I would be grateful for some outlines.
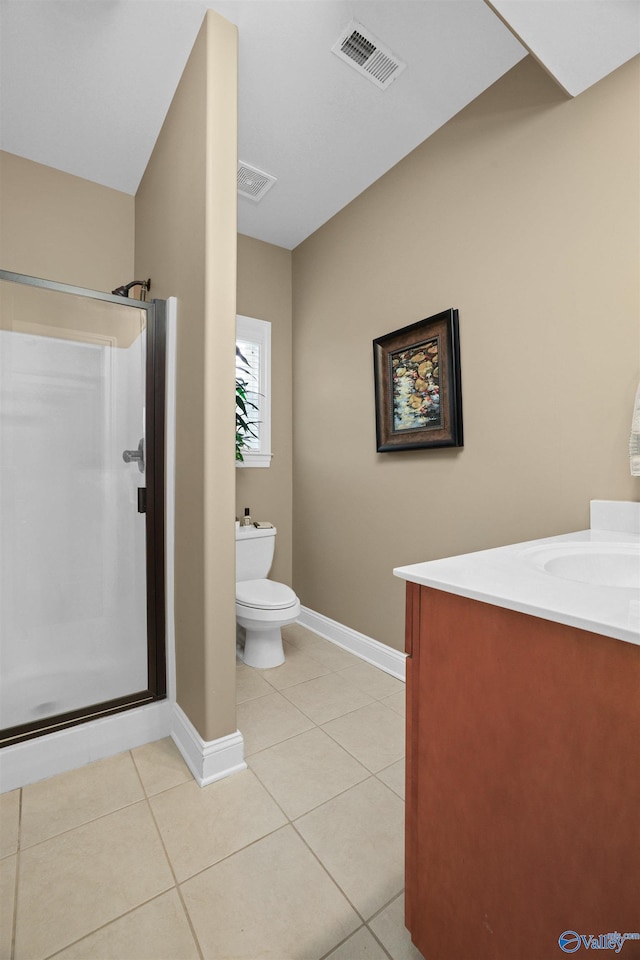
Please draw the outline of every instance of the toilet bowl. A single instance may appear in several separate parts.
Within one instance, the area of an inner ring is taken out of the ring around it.
[[[300,614],[300,603],[293,590],[283,584],[264,579],[236,583],[236,621],[245,631],[243,661],[251,666],[261,668],[275,667],[283,663],[285,659],[281,631],[282,627],[297,620]]]
[[[236,535],[236,619],[245,634],[243,660],[248,665],[264,669],[281,665],[285,659],[281,631],[282,627],[296,621],[300,614],[300,602],[292,589],[284,584],[265,578],[271,567],[274,551],[276,531],[274,527],[258,529],[252,526],[237,528]]]

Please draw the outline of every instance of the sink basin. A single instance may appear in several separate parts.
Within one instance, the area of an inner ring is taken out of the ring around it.
[[[640,589],[640,545],[629,543],[585,543],[566,543],[537,548],[529,554],[529,558],[537,568],[554,577],[588,584],[625,589]]]

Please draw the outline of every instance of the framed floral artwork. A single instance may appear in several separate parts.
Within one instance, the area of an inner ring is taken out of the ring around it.
[[[458,310],[450,309],[373,340],[377,452],[427,448],[463,446],[463,433]]]

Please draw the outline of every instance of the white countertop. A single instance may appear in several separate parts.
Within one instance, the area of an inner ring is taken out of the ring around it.
[[[593,529],[400,567],[392,571],[400,578],[440,590],[640,645],[640,581],[624,587],[590,583],[551,574],[543,568],[541,560],[567,553],[580,553],[580,544],[586,545],[583,552],[592,551],[634,553],[636,546],[640,552],[640,534]]]

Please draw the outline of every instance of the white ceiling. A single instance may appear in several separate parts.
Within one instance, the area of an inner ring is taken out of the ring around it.
[[[640,52],[640,0],[491,0],[332,0],[0,0],[0,148],[131,194],[135,194],[207,6],[239,25],[239,159],[276,177],[277,182],[260,203],[238,198],[239,232],[288,248],[296,246],[519,61],[530,51],[569,94],[574,96]],[[379,89],[330,52],[340,33],[355,17],[408,66],[386,91]]]

